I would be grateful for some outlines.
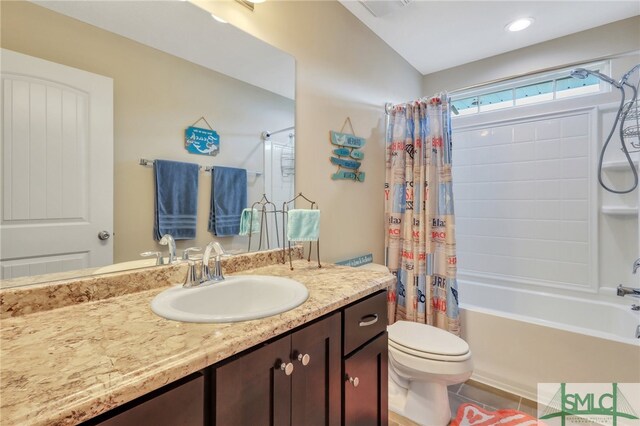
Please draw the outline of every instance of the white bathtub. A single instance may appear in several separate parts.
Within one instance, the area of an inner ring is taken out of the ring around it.
[[[535,400],[537,382],[640,382],[640,339],[635,338],[636,328],[640,322],[640,312],[631,311],[629,306],[533,291],[476,283],[468,283],[461,281],[459,287],[462,327],[462,335],[469,344],[474,358],[474,379]]]

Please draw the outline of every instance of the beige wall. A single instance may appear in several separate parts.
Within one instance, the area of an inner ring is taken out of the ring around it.
[[[640,16],[634,17],[517,50],[426,75],[423,79],[422,94],[426,96],[443,90],[452,91],[498,79],[530,73],[547,68],[586,62],[596,59],[618,55],[640,49]],[[629,69],[612,69],[612,75],[618,76],[623,74]],[[640,59],[636,54],[635,63],[639,63]]]
[[[154,185],[152,168],[138,166],[138,158],[155,158],[239,167],[260,172],[263,168],[263,149],[260,135],[262,131],[289,127],[294,124],[295,105],[293,101],[89,25],[25,2],[2,2],[2,47],[113,78],[114,82],[114,212],[114,262],[137,259],[140,252],[162,248],[152,240]],[[221,137],[221,152],[216,158],[188,154],[184,148],[184,129],[204,115]],[[213,237],[207,230],[209,211],[211,177],[209,173],[201,173],[199,182],[197,239],[177,242],[179,248],[206,245]],[[263,193],[263,178],[248,175],[249,200],[257,200]],[[221,238],[226,248],[246,248],[246,238]]]
[[[246,31],[295,56],[296,60],[296,189],[318,201],[322,213],[321,232],[321,258],[329,262],[369,252],[374,253],[374,261],[383,263],[384,229],[383,198],[384,173],[384,102],[399,102],[414,99],[419,95],[422,76],[355,17],[336,1],[268,1],[255,6],[255,11],[251,12],[234,2],[196,2]],[[339,130],[347,117],[350,117],[357,135],[367,138],[363,168],[366,174],[366,182],[331,181],[330,176],[337,169],[329,163],[330,151],[329,130]]]

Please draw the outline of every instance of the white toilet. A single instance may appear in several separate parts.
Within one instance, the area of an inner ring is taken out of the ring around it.
[[[451,416],[447,390],[447,386],[464,382],[471,376],[473,365],[468,344],[463,339],[438,328],[414,322],[399,321],[387,327],[388,333],[389,357],[389,409],[423,426],[444,426],[449,423]]]

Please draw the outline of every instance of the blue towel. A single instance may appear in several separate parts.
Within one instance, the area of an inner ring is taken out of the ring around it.
[[[320,216],[320,210],[316,209],[293,209],[288,211],[287,232],[287,239],[290,241],[317,241],[319,238]]]
[[[197,164],[160,160],[154,160],[155,186],[155,206],[154,239],[159,241],[164,234],[171,234],[175,240],[196,239],[197,201],[199,168]]]
[[[247,205],[247,173],[245,169],[221,167],[215,166],[212,172],[212,183],[211,206],[208,230],[216,236],[225,236],[238,235],[240,231],[240,222],[242,211]]]

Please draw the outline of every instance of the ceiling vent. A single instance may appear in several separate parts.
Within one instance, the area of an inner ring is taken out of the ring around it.
[[[400,10],[412,2],[414,0],[358,0],[373,16],[378,17],[382,17],[396,12]]]

